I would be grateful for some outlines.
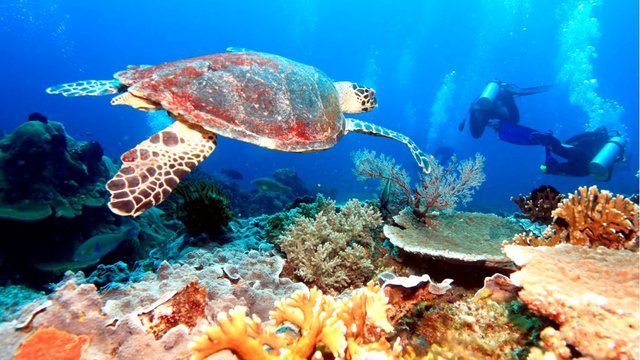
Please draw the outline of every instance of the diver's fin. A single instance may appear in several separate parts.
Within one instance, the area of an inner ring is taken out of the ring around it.
[[[84,96],[98,96],[114,94],[124,91],[124,86],[122,86],[118,80],[114,79],[110,80],[88,80],[62,84],[50,87],[46,89],[46,92],[50,94],[60,94],[67,97]]]
[[[522,88],[515,85],[509,84],[503,84],[504,88],[509,92],[513,93],[515,95],[523,96],[535,94],[547,91],[551,89],[552,85],[543,85],[534,87]]]
[[[153,206],[160,204],[171,192],[177,185],[181,179],[213,152],[216,146],[216,134],[205,130],[192,128],[180,121],[176,121],[165,129],[155,134],[121,156],[122,166],[117,174],[107,182],[106,187],[111,193],[109,207],[115,214],[137,216]]]
[[[408,137],[404,135],[377,125],[351,118],[346,118],[346,132],[357,132],[377,136],[387,137],[401,142],[407,145],[417,163],[425,173],[430,173],[431,167],[434,162],[433,156],[425,154],[415,143],[415,142]]]

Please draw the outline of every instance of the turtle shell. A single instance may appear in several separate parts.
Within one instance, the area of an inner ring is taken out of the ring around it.
[[[147,67],[131,67],[114,75],[131,94],[156,103],[175,117],[224,136],[256,144],[268,148],[286,151],[314,151],[332,147],[344,133],[345,120],[340,108],[337,90],[330,79],[316,68],[275,55],[251,52],[237,53],[230,52],[193,58]]]

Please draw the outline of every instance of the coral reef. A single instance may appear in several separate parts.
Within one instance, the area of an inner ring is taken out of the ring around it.
[[[299,290],[308,290],[306,286],[280,277],[284,262],[281,257],[245,250],[244,245],[230,243],[212,250],[198,249],[187,249],[179,260],[180,264],[163,263],[156,273],[130,274],[128,283],[111,284],[99,292],[93,284],[87,284],[82,273],[67,273],[64,281],[49,297],[48,302],[43,305],[39,303],[29,305],[20,313],[21,326],[18,321],[0,324],[0,358],[9,358],[34,330],[50,327],[76,335],[87,335],[93,339],[83,353],[83,358],[101,359],[138,359],[142,358],[165,359],[186,358],[189,354],[187,346],[194,328],[203,323],[206,315],[227,311],[238,305],[248,308],[251,312],[266,318],[278,299],[286,297]],[[16,331],[16,326],[23,330]]]
[[[385,225],[383,229],[385,236],[390,240],[392,244],[409,253],[443,260],[454,263],[475,264],[498,267],[510,267],[510,261],[501,253],[501,245],[503,241],[510,239],[522,229],[506,219],[490,214],[457,212],[449,214],[442,214],[432,220],[428,226],[415,217],[410,209],[406,209],[393,218],[398,226]]]
[[[399,357],[402,349],[397,343],[393,347],[384,339],[384,334],[394,329],[387,319],[388,300],[376,287],[371,286],[354,291],[348,299],[336,300],[315,288],[308,291],[300,291],[293,294],[290,298],[279,301],[270,315],[273,325],[263,325],[259,317],[247,317],[245,307],[237,307],[227,313],[218,314],[217,324],[204,330],[204,335],[197,338],[191,347],[195,353],[192,359],[201,359],[225,349],[230,350],[240,359],[306,359],[310,358],[321,359],[330,354],[335,358],[352,359]],[[296,329],[289,332],[278,331],[284,327],[290,328],[292,325]]]
[[[294,222],[276,241],[295,270],[295,274],[306,282],[314,285],[327,292],[340,291],[350,286],[361,286],[365,284],[373,277],[376,260],[374,256],[376,244],[373,231],[382,224],[381,216],[378,210],[368,205],[362,205],[358,200],[351,200],[337,210],[334,201],[328,200],[324,208],[312,218],[300,217],[296,218]]]
[[[434,211],[451,210],[459,203],[465,204],[471,200],[473,194],[485,180],[485,176],[483,172],[484,162],[484,157],[478,153],[475,158],[458,162],[454,155],[445,167],[435,163],[431,166],[431,172],[427,174],[420,174],[419,185],[412,190],[408,175],[393,159],[383,155],[376,157],[375,151],[361,150],[352,155],[355,166],[355,172],[359,180],[378,179],[389,182],[392,186],[392,194],[401,194],[401,202],[408,206],[412,207],[415,216],[426,221],[428,216]]]
[[[533,311],[548,317],[559,324],[562,338],[585,355],[597,358],[640,358],[640,286],[639,259],[637,253],[624,250],[614,250],[603,248],[593,249],[583,246],[562,244],[552,247],[535,247],[508,245],[503,251],[522,269],[510,275],[512,281],[523,288],[519,293],[519,297]]]
[[[557,209],[552,212],[554,219],[552,224],[545,232],[542,237],[536,237],[530,234],[520,234],[514,238],[514,244],[518,245],[545,246],[551,246],[562,243],[594,247],[603,246],[614,249],[621,249],[638,250],[638,226],[639,206],[620,195],[613,196],[609,191],[599,190],[595,185],[589,188],[581,187],[574,193],[560,203]]]
[[[534,222],[542,223],[547,225],[551,224],[553,217],[551,212],[557,208],[559,203],[564,199],[564,195],[560,194],[558,190],[549,185],[543,185],[533,190],[526,197],[520,194],[517,198],[512,196],[511,199],[520,209],[522,213],[515,215],[527,218]]]

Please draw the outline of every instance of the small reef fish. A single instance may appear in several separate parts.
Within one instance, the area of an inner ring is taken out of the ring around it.
[[[390,213],[390,209],[388,207],[390,202],[391,194],[391,180],[387,178],[384,184],[383,190],[380,196],[380,205],[381,209]]]
[[[275,180],[270,178],[258,178],[251,181],[253,185],[261,191],[266,192],[273,192],[282,193],[291,192],[292,190],[290,187],[286,186]]]
[[[136,225],[132,225],[120,232],[96,235],[92,237],[83,243],[76,251],[73,256],[73,260],[77,262],[83,262],[96,261],[98,260],[113,250],[123,241],[137,237],[140,228]]]

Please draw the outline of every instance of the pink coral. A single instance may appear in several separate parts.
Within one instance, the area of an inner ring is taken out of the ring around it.
[[[511,275],[512,282],[524,288],[518,294],[531,310],[551,318],[559,324],[562,337],[584,354],[599,358],[640,358],[640,286],[639,259],[637,253],[625,250],[613,250],[602,247],[596,249],[566,244],[562,244],[554,247],[536,247],[509,245],[503,250],[517,265],[524,268]]]

